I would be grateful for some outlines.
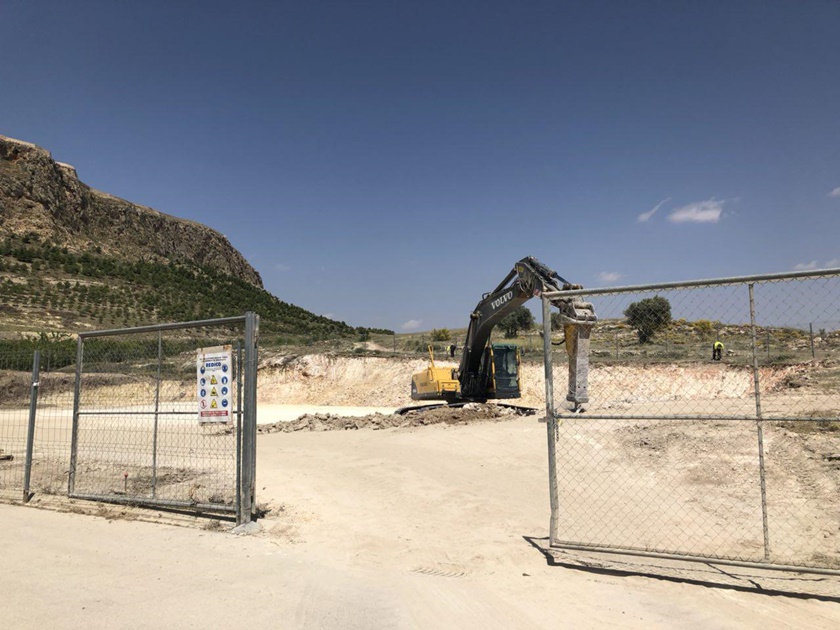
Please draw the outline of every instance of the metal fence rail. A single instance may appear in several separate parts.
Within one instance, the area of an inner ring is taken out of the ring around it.
[[[26,351],[0,353],[0,494],[19,498],[24,486],[25,467],[32,388],[32,368],[34,360],[33,353]]]
[[[0,375],[4,385],[0,400],[0,494],[28,501],[32,493],[68,495],[73,498],[214,512],[233,512],[240,523],[249,521],[255,512],[257,316],[249,312],[245,316],[127,329],[80,333],[75,364],[65,360],[57,370],[44,371],[51,358],[29,353],[30,371],[21,370],[27,356],[0,356]],[[208,368],[206,388],[202,380],[205,368],[199,357],[208,358],[201,350],[223,357],[216,383],[216,367]],[[200,414],[202,402],[209,410]]]
[[[73,393],[73,368],[56,364],[49,354],[36,351],[22,350],[0,354],[0,378],[2,382],[0,394],[0,495],[11,500],[27,500],[34,489],[43,494],[65,494],[67,485]]]
[[[821,271],[571,292],[593,303],[599,320],[590,333],[589,398],[584,414],[576,414],[564,399],[567,374],[563,350],[546,343],[546,378],[551,502],[550,543],[556,547],[617,550],[628,553],[840,573],[840,270]],[[543,323],[548,339],[553,334],[549,316]]]

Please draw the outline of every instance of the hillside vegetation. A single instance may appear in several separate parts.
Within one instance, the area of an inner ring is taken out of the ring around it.
[[[313,340],[365,334],[370,329],[358,328],[314,314],[302,308],[280,300],[268,292],[240,278],[186,264],[118,260],[93,251],[79,254],[41,242],[35,233],[22,238],[8,237],[0,245],[0,294],[3,326],[2,333],[7,338],[21,332],[61,333],[89,329],[114,328],[166,322],[198,320],[239,315],[250,310],[261,315],[261,332],[276,341],[301,337]]]
[[[259,274],[222,234],[207,226],[173,216],[97,191],[80,181],[73,166],[56,162],[47,150],[27,142],[0,135],[0,336],[7,350],[17,342],[45,344],[59,342],[74,332],[236,316],[252,310],[261,316],[261,342],[272,344],[310,344],[321,339],[355,339],[367,337],[373,331],[323,317],[281,300],[264,290]]]

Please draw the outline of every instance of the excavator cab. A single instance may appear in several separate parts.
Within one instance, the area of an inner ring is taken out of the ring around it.
[[[520,383],[519,378],[520,356],[518,348],[515,344],[489,344],[485,349],[485,355],[482,370],[486,377],[486,390],[488,398],[503,399],[520,398]]]

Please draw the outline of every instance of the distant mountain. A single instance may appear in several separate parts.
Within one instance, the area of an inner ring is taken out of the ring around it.
[[[48,151],[30,143],[0,135],[0,337],[13,337],[20,333],[76,332],[87,329],[117,327],[238,315],[250,309],[260,314],[262,333],[320,338],[344,336],[365,331],[322,317],[282,301],[264,290],[259,274],[222,234],[204,225],[164,214],[93,189],[79,180],[74,167],[54,161]]]
[[[241,279],[262,289],[262,280],[257,272],[222,234],[206,226],[159,212],[151,208],[131,203],[91,188],[79,180],[73,166],[53,161],[49,152],[32,144],[0,136],[0,236],[22,237],[36,235],[41,243],[48,243],[73,253],[98,252],[107,257],[129,261],[143,260],[153,262],[194,264]]]

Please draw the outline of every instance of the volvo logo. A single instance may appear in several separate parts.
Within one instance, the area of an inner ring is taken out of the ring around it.
[[[513,295],[513,291],[511,290],[506,293],[500,297],[492,301],[491,304],[492,309],[495,310],[512,299]]]

